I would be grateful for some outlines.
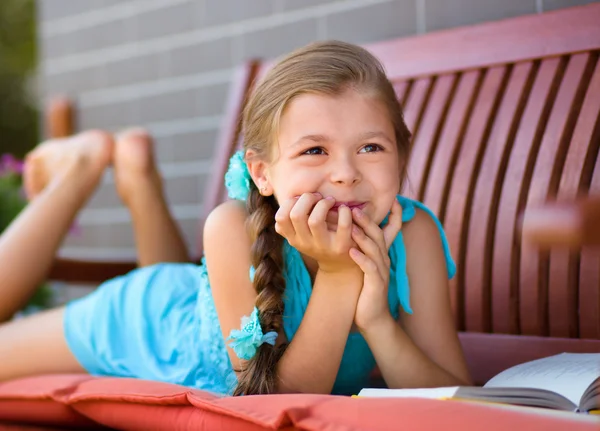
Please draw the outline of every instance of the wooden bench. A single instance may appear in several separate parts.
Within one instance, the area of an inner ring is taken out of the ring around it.
[[[425,202],[443,221],[459,271],[451,283],[451,297],[457,325],[474,380],[481,384],[500,371],[515,364],[564,351],[579,352],[600,352],[600,251],[594,248],[537,250],[532,243],[521,241],[521,221],[523,214],[553,199],[569,202],[588,193],[600,195],[600,62],[600,3],[580,7],[378,43],[366,46],[382,60],[405,109],[405,118],[413,134],[413,149],[409,164],[409,183],[404,193]],[[226,123],[221,133],[213,181],[207,188],[204,216],[224,199],[223,178],[228,158],[239,144],[239,117],[243,100],[255,73],[261,77],[272,63],[264,63],[258,72],[254,61],[242,71],[231,94]],[[135,263],[59,262],[52,276],[63,280],[99,282],[124,271]],[[529,232],[535,232],[535,221],[529,224]],[[203,246],[199,235],[198,250]]]
[[[560,352],[600,352],[600,250],[588,248],[573,250],[561,248],[540,251],[520,238],[520,215],[553,199],[569,202],[589,193],[600,195],[600,62],[600,3],[586,6],[374,44],[367,47],[382,60],[404,107],[406,120],[413,133],[413,148],[409,163],[409,184],[405,193],[424,202],[442,219],[459,272],[451,282],[451,297],[457,325],[474,379],[479,384],[511,365]]]
[[[193,257],[193,261],[199,261],[202,254],[202,227],[206,218],[212,209],[227,198],[223,180],[230,158],[239,142],[241,134],[241,115],[246,97],[254,82],[259,65],[257,61],[251,60],[238,67],[234,74],[216,145],[211,181],[205,186],[204,201],[202,210],[199,214],[199,224],[197,242],[198,246],[197,250],[198,256]],[[96,261],[89,261],[58,258],[49,276],[50,280],[69,282],[98,284],[113,277],[127,273],[136,267],[137,263],[133,260],[112,261],[108,260]],[[73,134],[76,129],[75,109],[72,102],[62,97],[56,97],[50,101],[47,111],[47,123],[48,133],[51,138],[63,137]]]

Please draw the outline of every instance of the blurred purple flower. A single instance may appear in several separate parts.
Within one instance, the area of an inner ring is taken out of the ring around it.
[[[21,175],[23,172],[23,162],[14,157],[12,154],[3,154],[0,158],[0,175],[11,174],[16,174]]]

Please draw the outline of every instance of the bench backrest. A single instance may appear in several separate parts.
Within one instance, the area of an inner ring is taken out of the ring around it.
[[[509,366],[564,351],[581,352],[600,352],[600,250],[553,250],[541,253],[520,239],[520,218],[525,210],[555,198],[569,200],[588,193],[600,194],[600,61],[600,3],[558,11],[376,43],[366,47],[382,61],[404,108],[405,119],[414,136],[405,195],[424,201],[442,220],[459,270],[450,285],[455,319],[475,382],[482,383]],[[257,76],[262,78],[273,62],[264,63]]]
[[[600,252],[596,250],[569,251],[560,249],[542,252],[521,241],[519,235],[520,215],[528,208],[538,206],[549,199],[573,199],[582,194],[600,193],[600,62],[600,3],[586,6],[374,44],[367,47],[382,60],[404,107],[406,120],[413,133],[413,146],[408,167],[409,181],[404,193],[424,202],[439,216],[445,227],[458,268],[457,276],[451,281],[451,295],[457,328],[468,333],[510,334],[588,340],[569,344],[547,338],[542,344],[551,350],[600,351],[600,334]],[[495,337],[499,343],[516,343],[535,357],[534,346],[539,339]],[[483,337],[467,337],[463,339],[482,344]],[[503,352],[494,349],[490,354],[502,356]]]

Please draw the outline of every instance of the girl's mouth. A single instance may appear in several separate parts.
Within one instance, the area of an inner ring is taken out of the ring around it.
[[[362,210],[366,206],[366,202],[361,202],[353,201],[351,202],[336,202],[330,211],[338,211],[339,207],[343,205],[347,206],[351,211],[355,208],[361,209]]]

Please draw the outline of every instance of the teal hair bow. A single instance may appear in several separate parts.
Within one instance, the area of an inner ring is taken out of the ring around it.
[[[229,345],[240,359],[249,360],[254,357],[258,348],[264,343],[274,345],[278,334],[274,331],[263,334],[258,315],[258,310],[255,306],[250,316],[244,316],[242,319],[241,330],[233,329],[226,341],[230,341]]]

